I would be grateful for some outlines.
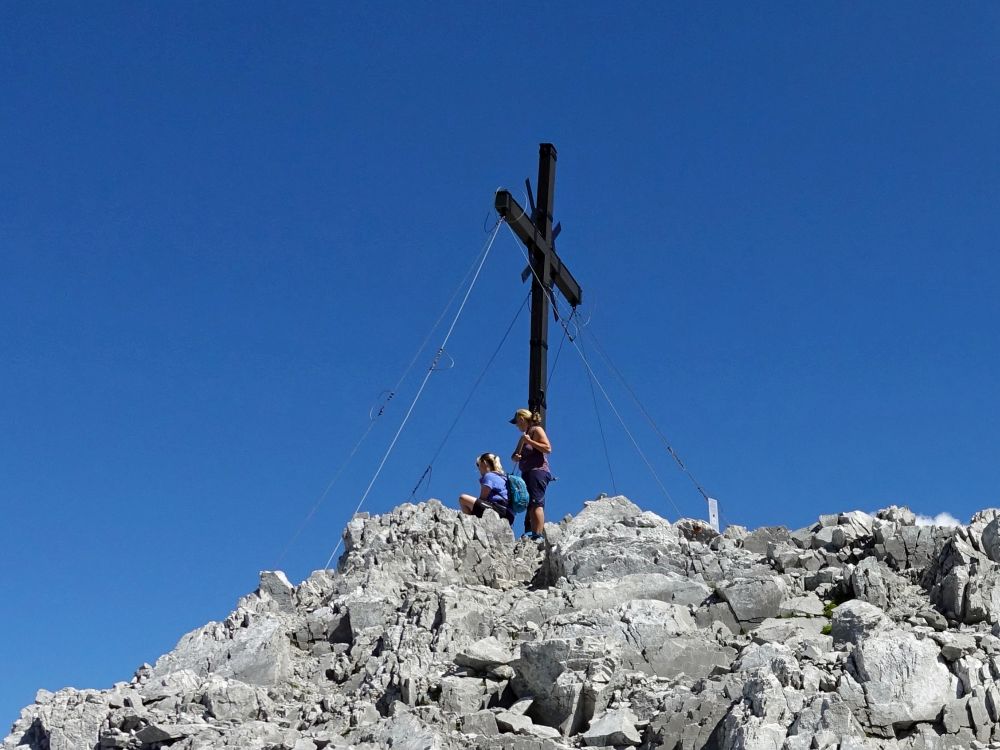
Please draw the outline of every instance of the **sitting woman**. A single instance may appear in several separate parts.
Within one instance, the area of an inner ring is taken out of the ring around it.
[[[510,507],[508,496],[506,478],[500,459],[497,455],[490,453],[484,453],[478,457],[476,464],[480,474],[480,492],[478,497],[466,494],[459,495],[459,501],[461,512],[482,518],[484,512],[488,509],[498,514],[512,526],[514,522],[514,514]]]

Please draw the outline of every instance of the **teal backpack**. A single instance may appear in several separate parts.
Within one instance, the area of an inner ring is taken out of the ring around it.
[[[516,474],[507,474],[506,481],[509,502],[511,509],[515,515],[522,513],[528,508],[529,496],[525,481],[522,477]]]

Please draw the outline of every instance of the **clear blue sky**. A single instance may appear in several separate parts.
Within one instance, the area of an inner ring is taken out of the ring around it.
[[[949,512],[961,519],[998,501],[997,345],[1000,199],[1000,8],[990,3],[635,4],[357,3],[8,3],[0,5],[0,500],[3,508],[0,636],[0,722],[10,722],[40,687],[106,687],[172,647],[184,632],[226,614],[265,569],[281,566],[296,583],[324,564],[391,439],[442,336],[440,329],[344,474],[283,558],[282,553],[365,428],[380,392],[393,387],[483,243],[494,189],[536,178],[538,142],[556,143],[558,249],[585,289],[586,341],[599,340],[730,523],[805,525],[821,513],[905,503],[921,513]],[[448,348],[455,368],[434,374],[364,508],[379,513],[405,501],[525,294],[520,252],[507,233],[500,234]],[[517,435],[506,419],[526,398],[527,318],[522,316],[418,494],[446,500],[477,487],[473,456],[488,449],[509,456]],[[550,491],[550,521],[612,487],[587,378],[576,351],[564,345],[548,401],[557,481]],[[670,493],[667,500],[606,405],[600,407],[618,491],[668,518],[706,513],[702,499],[671,461],[625,392],[595,356],[595,370]]]

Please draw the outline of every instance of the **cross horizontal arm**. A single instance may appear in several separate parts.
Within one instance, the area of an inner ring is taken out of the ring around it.
[[[545,239],[526,213],[509,192],[501,189],[496,192],[495,207],[500,216],[504,219],[523,243],[530,249],[548,256],[553,280],[572,307],[577,307],[582,301],[582,289],[566,266],[561,261],[550,244]]]

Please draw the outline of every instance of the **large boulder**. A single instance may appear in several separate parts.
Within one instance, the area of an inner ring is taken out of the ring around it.
[[[443,709],[460,715],[471,714],[483,708],[487,693],[485,682],[481,679],[457,676],[447,676],[441,679],[440,688],[439,704]]]
[[[820,636],[825,624],[825,619],[813,617],[785,617],[783,618],[768,618],[755,628],[752,634],[754,640],[760,642],[795,643],[804,639],[809,641],[812,637]]]
[[[839,514],[838,524],[844,531],[847,545],[856,545],[860,543],[866,543],[874,534],[875,518],[869,514],[862,511],[857,510]]]
[[[959,683],[942,659],[939,647],[930,638],[920,639],[906,631],[887,629],[861,637],[852,654],[853,675],[864,692],[871,724],[904,728],[918,722],[936,721],[944,705],[958,696]]]
[[[996,554],[994,534],[998,520],[991,516],[988,522],[980,517],[981,537],[975,526],[957,529],[943,546],[925,577],[925,584],[930,590],[930,599],[946,617],[968,624],[983,622],[1000,623],[1000,563],[994,562],[986,552]]]
[[[824,736],[832,736],[843,743],[846,738],[851,737],[863,742],[866,735],[864,730],[846,703],[835,693],[823,693],[812,697],[798,714],[788,729],[787,750],[810,750],[823,745],[816,738]]]
[[[165,677],[171,673],[186,670],[202,676],[211,673],[253,685],[271,686],[287,680],[293,674],[291,646],[286,618],[279,615],[264,614],[253,618],[246,627],[230,628],[221,623],[211,623],[184,636],[172,652],[160,658],[154,666],[152,675],[155,679]]]
[[[700,679],[729,671],[736,654],[735,649],[717,643],[700,635],[680,635],[664,640],[651,642],[643,650],[636,649],[622,659],[627,666],[660,677],[672,678],[684,674],[690,679]]]
[[[890,601],[890,593],[886,578],[893,573],[883,564],[873,557],[863,559],[856,567],[851,574],[849,581],[853,594],[856,599],[865,601],[883,610],[887,609]]]
[[[748,674],[743,687],[741,699],[732,705],[721,725],[720,747],[735,750],[781,750],[793,715],[786,698],[784,688],[776,676],[765,670],[757,670]]]
[[[78,691],[68,687],[55,693],[41,692],[35,705],[22,712],[22,731],[17,732],[17,723],[11,735],[4,743],[3,748],[14,747],[53,750],[79,750],[83,748],[93,748],[97,743],[98,732],[105,721],[109,710],[108,700],[97,691],[91,690]]]
[[[455,658],[456,664],[480,671],[487,671],[496,667],[507,664],[515,660],[516,656],[508,645],[500,642],[495,636],[489,636],[471,643],[460,651]]]
[[[514,562],[514,539],[511,527],[496,514],[485,514],[483,518],[460,514],[435,500],[417,505],[406,503],[387,514],[373,518],[361,513],[350,521],[344,533],[344,552],[337,569],[350,580],[389,579],[398,584],[415,581],[427,581],[443,584],[480,584],[496,587],[513,578],[513,572],[520,569]]]
[[[515,664],[516,676],[511,683],[519,696],[534,696],[529,712],[535,722],[558,729],[567,735],[578,731],[592,716],[585,713],[582,701],[590,666],[608,657],[615,659],[619,654],[614,644],[606,644],[604,638],[592,636],[583,636],[572,638],[553,638],[522,644],[521,657]]]
[[[882,609],[870,603],[858,600],[851,600],[840,605],[834,609],[832,614],[831,631],[835,644],[844,643],[857,644],[870,635],[892,627],[892,622]]]
[[[744,578],[719,586],[717,590],[722,599],[729,605],[736,619],[745,630],[749,630],[769,618],[778,617],[781,604],[785,597],[787,589],[780,578]]]
[[[209,715],[218,720],[238,720],[265,719],[271,711],[272,704],[265,689],[238,681],[214,675],[200,687],[201,701]]]
[[[549,580],[555,581],[562,577],[572,581],[615,581],[624,577],[640,574],[685,574],[681,543],[687,541],[669,522],[641,509],[624,497],[619,496],[588,502],[580,513],[564,525],[548,531],[551,546],[547,566]]]
[[[591,722],[590,726],[582,735],[583,744],[587,746],[630,746],[639,745],[642,739],[640,732],[636,728],[637,717],[627,708],[608,710]]]
[[[952,527],[898,525],[893,523],[883,522],[876,524],[874,552],[882,560],[888,564],[890,568],[915,580],[919,581],[935,561],[948,541],[959,531]]]
[[[686,605],[690,604],[697,605],[705,601],[711,594],[711,589],[704,583],[672,571],[625,575],[620,578],[608,581],[590,581],[576,585],[567,591],[569,599],[569,608],[576,610],[593,609],[608,609],[633,600],[657,600],[670,603]]]
[[[988,558],[994,562],[1000,563],[1000,517],[992,519],[984,528],[981,535],[981,548]]]
[[[772,545],[791,542],[791,537],[787,528],[783,526],[769,526],[756,529],[741,538],[741,546],[747,550],[761,556],[767,555]]]

